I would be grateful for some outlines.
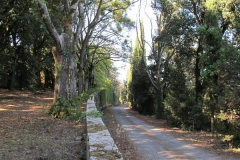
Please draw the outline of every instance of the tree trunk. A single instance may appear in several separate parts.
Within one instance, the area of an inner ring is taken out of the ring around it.
[[[93,72],[92,74],[93,70],[93,67],[94,69],[93,64],[91,64],[89,69],[88,78],[88,88],[93,88],[93,84],[94,82],[93,83],[94,78],[93,77]]]
[[[54,66],[54,70],[55,68],[54,73],[54,79],[55,77],[54,82],[54,95],[53,102],[54,104],[57,100],[59,89],[59,80],[57,76],[58,76],[58,67],[57,52],[56,47],[52,47],[52,52],[54,59],[54,63],[55,61]]]
[[[69,35],[63,32],[60,36],[52,22],[46,5],[44,1],[42,0],[37,0],[43,19],[43,23],[44,22],[47,29],[54,41],[56,46],[52,51],[55,63],[55,77],[54,98],[54,102],[56,102],[57,98],[61,98],[66,99],[68,98],[68,88],[69,76],[68,72],[69,62],[69,57],[71,56],[71,62],[75,55],[75,51],[73,55],[71,55],[71,51],[70,51],[73,47],[77,47],[72,45],[71,44],[70,39],[71,39]],[[74,88],[74,78],[72,80],[70,77],[72,86]],[[74,71],[72,71],[71,75],[74,75]],[[74,66],[74,64],[70,67]],[[72,89],[71,92],[73,92]]]
[[[211,133],[213,137],[214,134],[214,113],[211,113]]]
[[[83,74],[82,69],[83,67],[81,62],[79,65],[78,63],[78,95],[82,95],[81,94],[83,91],[83,85],[82,87],[83,83],[83,77],[82,72]]]
[[[91,63],[88,68],[87,71],[85,78],[85,89],[87,90],[91,88],[92,88],[92,82],[93,84],[92,80],[93,74],[92,76],[93,68],[93,64]]]
[[[83,91],[83,86],[84,88],[83,84],[84,80],[83,76],[84,68],[84,58],[86,53],[86,49],[87,45],[86,41],[83,41],[80,51],[79,61],[78,70],[78,95],[80,95]]]
[[[89,88],[89,73],[86,73],[85,80],[85,90],[88,90]]]
[[[200,77],[200,70],[201,72],[199,65],[199,63],[200,57],[198,52],[195,60],[195,95],[196,93],[195,97],[195,101],[198,105],[202,107],[203,100],[202,93],[203,87],[199,79]]]
[[[7,87],[11,92],[14,88],[14,85],[15,73],[12,71],[11,71],[7,74],[9,74],[8,78]]]
[[[70,37],[66,34],[64,33],[59,36],[61,44],[61,49],[60,51],[55,47],[52,48],[52,53],[54,58],[55,64],[55,79],[54,94],[54,98],[53,102],[56,102],[57,98],[61,98],[66,99],[68,98],[68,59],[69,53],[68,49]]]
[[[75,50],[71,52],[70,57],[70,82],[69,87],[70,85],[69,89],[70,88],[69,94],[69,98],[74,98],[76,95],[76,82],[77,84],[76,79],[76,54]]]
[[[164,110],[163,99],[163,94],[162,87],[159,87],[161,88],[157,91],[156,95],[157,93],[157,112],[156,116],[158,119],[162,119],[164,114]]]

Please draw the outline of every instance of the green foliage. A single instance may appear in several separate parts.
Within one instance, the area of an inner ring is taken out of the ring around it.
[[[174,92],[173,90],[169,90],[164,101],[165,109],[164,114],[165,112],[165,117],[169,122],[170,120],[172,126],[179,127],[183,130],[203,130],[207,131],[209,127],[210,122],[208,117],[202,113],[202,110],[200,106],[196,105],[195,100],[194,102],[194,97],[186,87],[184,92],[184,87],[182,87],[179,90],[179,86],[174,86],[177,87]],[[176,91],[177,88],[178,91]]]
[[[164,115],[166,119],[174,125],[186,130],[210,130],[214,133],[232,134],[235,139],[236,143],[233,147],[238,147],[239,135],[234,133],[236,129],[239,133],[239,110],[240,103],[239,99],[240,93],[239,73],[240,69],[239,34],[240,11],[238,1],[219,0],[193,1],[189,1],[185,0],[181,1],[155,0],[152,6],[158,19],[157,24],[159,29],[155,35],[149,58],[151,65],[144,68],[141,67],[141,57],[145,51],[138,47],[145,44],[141,40],[136,42],[136,46],[131,53],[131,62],[126,86],[127,88],[127,99],[129,104],[134,109],[144,113],[152,108],[144,108],[142,104],[144,101],[150,104],[153,102],[155,107],[163,102],[164,106]],[[146,85],[149,81],[142,71],[148,69],[153,82],[159,87],[158,92],[154,92],[151,85]],[[144,40],[144,34],[141,33],[140,38]],[[156,94],[152,99],[151,94]],[[159,81],[156,80],[160,77]]]
[[[117,96],[114,90],[102,89],[104,90],[99,91],[97,95],[97,107],[99,110],[103,110],[104,108],[114,106],[119,104],[118,95]]]
[[[83,93],[79,96],[71,99],[67,99],[59,98],[57,99],[56,103],[53,104],[50,109],[48,114],[52,116],[53,117],[57,118],[72,119],[77,120],[85,114],[85,112],[79,108],[83,105],[85,105],[84,103],[86,102],[90,95],[99,90],[98,88],[92,88],[94,89],[89,89],[89,90]]]
[[[144,39],[144,29],[142,23],[141,26],[141,34],[140,43],[137,38],[136,42],[135,47],[131,54],[132,55],[131,60],[131,67],[130,67],[127,85],[127,98],[132,108],[142,114],[151,115],[155,114],[155,107],[154,102],[155,102],[152,88],[151,87],[151,83],[148,76],[146,72],[145,64],[145,60]]]
[[[227,134],[222,138],[222,142],[227,144],[231,150],[233,148],[238,148],[239,150],[240,146],[240,137],[239,130],[235,130],[234,134]]]
[[[102,115],[104,114],[100,111],[96,110],[92,110],[92,111],[85,112],[85,111],[81,114],[80,119],[85,119],[87,117],[91,117],[96,118],[104,116]]]
[[[189,119],[190,123],[188,124],[190,129],[188,130],[195,130],[199,131],[201,130],[208,131],[210,127],[210,121],[209,117],[202,112],[202,108],[198,105],[197,106],[196,104],[191,106],[191,110],[189,114],[190,115]]]
[[[80,109],[81,104],[82,106],[83,101],[79,98],[74,98],[70,100],[63,99],[59,98],[60,99],[57,99],[56,103],[52,105],[49,111],[49,113],[52,117],[59,118],[70,119],[74,119],[76,120],[81,116],[82,112]]]
[[[0,47],[5,49],[0,51],[0,61],[1,65],[0,70],[0,86],[5,88],[12,89],[16,88],[21,89],[26,88],[31,90],[48,87],[53,87],[53,76],[52,57],[49,49],[52,44],[52,42],[45,28],[41,28],[40,26],[43,26],[42,20],[38,13],[38,9],[36,5],[30,2],[30,0],[16,2],[16,1],[7,2],[9,1],[1,1],[2,8],[0,11],[1,18],[0,19]],[[40,72],[44,72],[45,76],[45,83],[41,83],[41,79]]]
[[[151,90],[151,83],[149,79],[147,74],[144,69],[145,68],[143,59],[141,60],[137,66],[136,70],[133,71],[133,79],[131,85],[131,91],[134,96],[133,97],[134,101],[132,101],[132,105],[133,109],[137,110],[139,113],[149,115],[153,115],[155,112],[154,99],[153,94],[153,90]]]
[[[113,76],[115,76],[114,69],[112,63],[110,59],[108,59],[109,55],[106,48],[103,48],[96,51],[95,52],[97,53],[92,53],[95,57],[95,59],[92,59],[92,62],[89,62],[91,67],[91,65],[95,65],[93,67],[92,73],[91,73],[94,78],[94,82],[97,86],[99,88],[103,87],[102,88],[111,90],[114,88],[113,84],[114,78]],[[102,54],[97,54],[100,53]],[[112,74],[113,72],[113,75]]]
[[[89,89],[80,95],[80,96],[81,101],[85,101],[83,102],[87,101],[90,95],[100,90],[99,88],[91,88]]]
[[[196,111],[194,99],[194,94],[192,94],[191,90],[188,89],[186,85],[186,81],[185,76],[183,70],[183,63],[180,61],[184,60],[178,57],[175,57],[174,61],[175,59],[176,66],[169,66],[168,70],[169,78],[169,86],[167,92],[166,98],[164,100],[165,109],[167,110],[168,116],[172,117],[175,121],[178,121],[180,126],[185,129],[190,126],[192,125],[194,119],[197,118],[196,113],[194,113]],[[194,110],[195,107],[195,111]]]

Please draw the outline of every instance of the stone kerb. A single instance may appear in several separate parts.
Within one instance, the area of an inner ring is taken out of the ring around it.
[[[87,114],[86,120],[87,126],[87,135],[88,139],[87,144],[87,159],[90,160],[118,160],[123,160],[123,159],[114,141],[105,125],[102,120],[101,117],[93,117],[95,116],[90,113],[98,110],[97,109],[94,102],[94,96],[91,96],[87,102],[86,112],[91,114]]]

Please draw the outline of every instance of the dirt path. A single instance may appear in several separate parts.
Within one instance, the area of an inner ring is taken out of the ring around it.
[[[172,159],[210,159],[214,160],[229,159],[239,159],[234,156],[229,157],[229,156],[223,154],[219,155],[215,152],[210,151],[205,149],[201,147],[198,147],[199,143],[190,143],[188,140],[187,142],[185,137],[170,133],[166,128],[161,127],[157,127],[147,122],[141,118],[136,117],[131,111],[124,106],[120,106],[111,108],[109,113],[112,113],[115,119],[116,119],[116,123],[120,124],[116,130],[121,130],[121,128],[125,138],[126,136],[129,142],[126,145],[130,146],[130,148],[125,147],[127,152],[132,149],[134,156],[130,156],[126,155],[125,158],[128,159],[146,160],[146,159],[150,160],[167,159],[165,160]],[[120,149],[123,144],[116,139],[120,145]],[[126,141],[123,140],[124,144]]]
[[[10,92],[6,90],[0,90],[0,159],[3,160],[22,160],[32,160],[55,159],[71,160],[84,159],[85,147],[81,140],[82,126],[81,124],[74,121],[69,121],[51,118],[51,117],[45,115],[52,102],[52,91],[42,92],[37,92],[33,93],[28,91],[18,91]]]

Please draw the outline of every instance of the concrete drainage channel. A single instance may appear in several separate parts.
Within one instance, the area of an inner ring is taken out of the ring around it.
[[[96,113],[97,109],[94,100],[94,96],[91,96],[89,100],[88,99],[86,109],[87,115],[86,119],[87,131],[87,135],[88,139],[87,144],[87,160],[123,160],[122,156],[109,132],[102,120],[101,117],[95,117],[94,113]]]

